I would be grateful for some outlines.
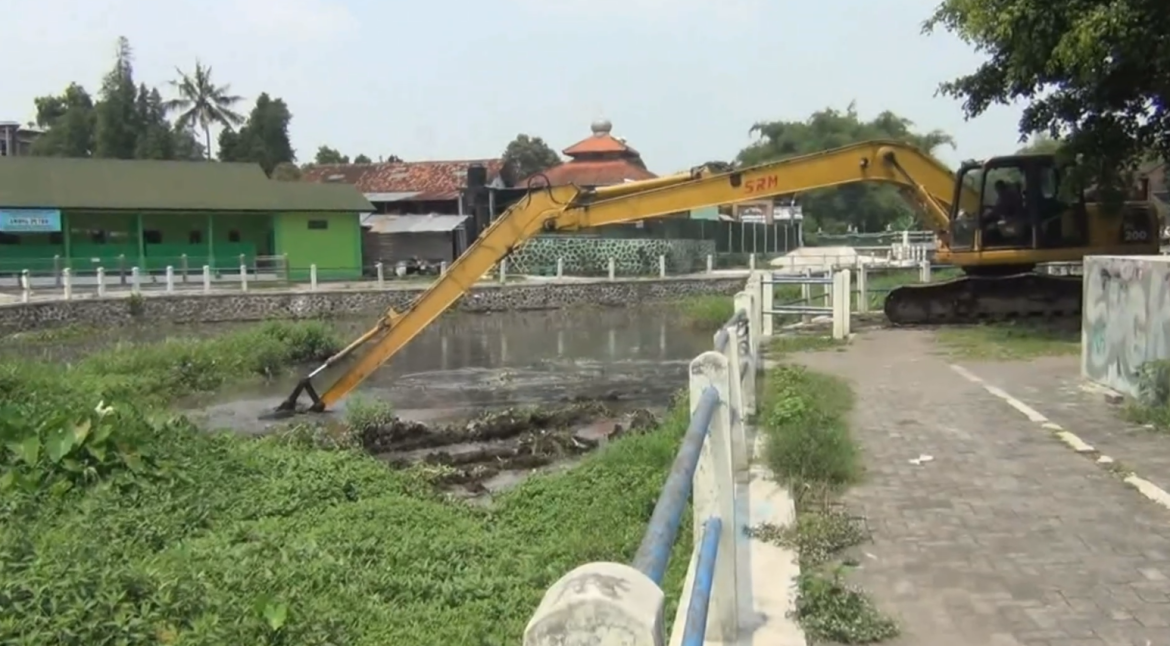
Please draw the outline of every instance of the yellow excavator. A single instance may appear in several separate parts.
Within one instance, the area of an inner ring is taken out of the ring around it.
[[[1034,154],[1005,156],[963,165],[957,173],[918,149],[895,141],[873,141],[723,173],[705,167],[672,176],[602,188],[536,186],[497,219],[448,269],[403,312],[388,310],[375,326],[303,378],[276,413],[324,412],[342,399],[473,287],[474,283],[521,243],[540,233],[566,231],[659,217],[692,209],[787,195],[859,182],[893,183],[923,212],[937,239],[936,263],[960,267],[966,276],[943,282],[908,285],[891,290],[885,303],[885,315],[895,325],[933,324],[1016,317],[1078,314],[1081,306],[1081,278],[1040,275],[1032,271],[1039,263],[1076,261],[1093,254],[1139,255],[1159,253],[1159,230],[1156,212],[1148,201],[1127,202],[1118,212],[1109,212],[1101,205],[1088,203],[1053,155]],[[312,380],[362,348],[367,350],[319,395]],[[298,403],[302,393],[311,399],[306,407]]]

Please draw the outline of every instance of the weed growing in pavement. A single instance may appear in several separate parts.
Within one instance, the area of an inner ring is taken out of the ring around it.
[[[858,450],[846,420],[854,402],[851,386],[842,380],[794,365],[782,364],[766,372],[760,420],[765,439],[765,457],[776,476],[787,483],[797,503],[797,521],[790,527],[763,526],[752,529],[752,535],[797,550],[801,566],[795,617],[812,640],[850,644],[871,643],[897,636],[897,623],[882,614],[865,593],[845,583],[845,571],[853,563],[843,552],[869,538],[861,520],[850,516],[835,500],[836,494],[860,478],[861,466]]]
[[[534,476],[484,508],[444,500],[419,469],[395,470],[339,440],[333,450],[320,450],[322,437],[296,425],[262,439],[210,432],[164,412],[173,399],[192,390],[211,391],[254,376],[276,374],[296,362],[329,354],[336,346],[327,325],[306,323],[265,325],[202,341],[184,339],[106,349],[70,365],[14,360],[0,366],[0,643],[129,643],[346,645],[516,643],[547,587],[574,567],[592,560],[631,560],[686,427],[686,409],[680,408],[655,431],[621,437],[565,473]],[[674,558],[665,585],[674,606],[688,559]],[[349,420],[372,423],[387,411],[371,403]],[[683,531],[676,553],[689,554],[691,533]]]

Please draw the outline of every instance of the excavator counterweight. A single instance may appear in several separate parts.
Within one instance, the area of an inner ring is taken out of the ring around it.
[[[1159,240],[1156,214],[1146,202],[1129,203],[1119,213],[1106,213],[1100,205],[1086,203],[1082,192],[1074,191],[1051,155],[1023,155],[994,158],[983,163],[963,166],[957,175],[930,155],[897,141],[870,141],[818,153],[730,171],[700,168],[687,173],[611,187],[536,186],[490,225],[450,267],[403,312],[389,311],[367,332],[306,376],[276,411],[285,414],[306,410],[319,413],[332,407],[446,310],[512,250],[540,232],[560,232],[660,217],[694,209],[795,194],[861,182],[878,182],[897,186],[937,235],[937,263],[958,265],[967,276],[943,282],[899,287],[889,293],[884,308],[890,322],[897,325],[938,324],[1026,316],[1055,316],[1080,312],[1080,282],[1078,278],[1044,276],[1031,272],[1038,263],[1076,261],[1090,254],[1157,254]],[[320,395],[312,382],[327,369],[340,364],[359,350],[363,351]],[[299,404],[301,394],[309,395],[308,405]]]

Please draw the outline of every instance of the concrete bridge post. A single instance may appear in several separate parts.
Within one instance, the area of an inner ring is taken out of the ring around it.
[[[96,280],[97,284],[96,293],[98,297],[105,297],[105,281],[106,283],[105,269],[99,266],[96,270]]]
[[[202,274],[203,292],[207,294],[211,293],[211,267],[208,265],[203,265],[202,270]]]
[[[666,268],[666,257],[664,254],[660,254],[658,258],[659,278],[666,278],[667,273]]]
[[[868,283],[868,266],[864,263],[860,263],[857,269],[857,288],[858,292],[857,303],[857,312],[863,314],[868,313],[869,306]]]
[[[610,281],[614,281],[616,277],[616,260],[611,256],[608,260],[608,278]]]
[[[131,294],[139,294],[141,291],[141,271],[139,267],[135,266],[131,268]]]
[[[175,289],[175,275],[173,266],[168,265],[165,270],[165,289],[167,293],[173,293]]]
[[[61,279],[63,287],[63,295],[65,300],[72,300],[72,276],[70,268],[66,267],[61,271]]]

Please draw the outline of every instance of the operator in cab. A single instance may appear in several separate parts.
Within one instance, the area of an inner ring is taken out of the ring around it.
[[[1020,192],[1003,180],[997,180],[994,184],[996,195],[996,202],[988,211],[985,216],[985,244],[989,246],[1015,246],[1023,235],[1027,227],[1024,206]]]

